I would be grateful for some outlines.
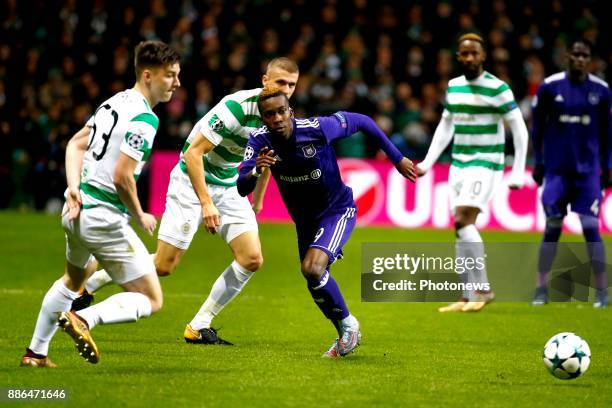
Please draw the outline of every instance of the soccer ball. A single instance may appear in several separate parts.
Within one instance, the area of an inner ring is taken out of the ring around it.
[[[573,333],[565,332],[554,335],[544,346],[543,359],[544,363],[552,375],[560,379],[573,379],[582,375],[589,368],[591,354],[589,346],[585,340]]]

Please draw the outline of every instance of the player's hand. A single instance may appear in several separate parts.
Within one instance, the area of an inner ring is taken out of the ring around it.
[[[395,166],[400,174],[411,181],[415,183],[417,176],[414,165],[412,161],[405,157],[399,162]]]
[[[202,211],[203,223],[206,229],[209,233],[214,234],[217,232],[217,229],[220,225],[220,214],[217,208],[211,203],[206,204],[202,205]]]
[[[268,168],[274,165],[276,161],[275,157],[274,150],[270,150],[267,146],[261,149],[258,156],[256,160],[256,171],[261,174],[265,168]]]
[[[532,177],[538,186],[541,186],[543,182],[545,170],[544,172],[544,166],[542,165],[536,165],[533,170]]]
[[[422,169],[419,165],[418,163],[415,167],[417,176],[420,177],[424,176],[427,172],[427,170]]]
[[[525,180],[524,174],[520,173],[516,173],[512,172],[509,177],[508,180],[508,187],[512,190],[516,190],[522,188],[524,185],[524,178]]]
[[[136,221],[139,226],[150,235],[153,235],[157,225],[157,219],[151,214],[143,212],[140,216],[136,217]]]
[[[69,188],[66,195],[66,207],[65,212],[61,215],[64,216],[67,212],[69,220],[74,220],[79,216],[82,203],[80,193],[80,189]]]

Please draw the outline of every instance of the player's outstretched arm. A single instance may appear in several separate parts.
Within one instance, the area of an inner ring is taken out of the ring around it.
[[[509,188],[514,189],[522,188],[524,184],[528,137],[528,131],[521,113],[517,107],[504,117],[512,132],[514,147],[514,160],[512,170],[508,184]]]
[[[203,222],[208,232],[215,234],[218,226],[220,226],[220,213],[213,203],[208,191],[205,180],[204,167],[202,157],[214,148],[214,144],[200,133],[199,133],[193,142],[184,153],[183,157],[185,161],[189,178],[202,207],[202,212]]]
[[[419,177],[424,175],[432,167],[449,144],[452,139],[454,132],[451,114],[445,111],[435,131],[428,151],[424,160],[416,165],[416,170]]]
[[[66,209],[70,220],[77,218],[80,212],[81,205],[80,188],[80,181],[83,158],[87,148],[91,127],[85,126],[74,134],[68,143],[66,150],[65,161],[65,167],[68,190],[66,200]]]
[[[120,152],[116,165],[113,177],[113,181],[121,202],[125,205],[129,212],[134,218],[139,226],[150,235],[152,235],[157,225],[157,221],[153,215],[144,212],[138,199],[136,182],[134,178],[134,172],[139,162],[123,152]]]

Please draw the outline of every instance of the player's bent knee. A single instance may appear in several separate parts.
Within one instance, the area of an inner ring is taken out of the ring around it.
[[[323,274],[325,270],[326,265],[325,265],[306,259],[301,263],[301,271],[303,275],[306,279],[319,279]]]
[[[253,254],[246,256],[239,257],[241,258],[236,260],[240,265],[251,272],[254,272],[261,268],[263,264],[263,258],[261,254]]]
[[[156,271],[158,276],[167,276],[173,273],[177,266],[178,262],[173,259],[174,260],[157,262],[155,264]]]

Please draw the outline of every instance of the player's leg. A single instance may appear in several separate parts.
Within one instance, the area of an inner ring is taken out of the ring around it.
[[[353,351],[359,344],[361,335],[359,324],[356,318],[350,313],[337,283],[329,271],[329,267],[334,261],[342,256],[341,249],[348,239],[355,225],[356,217],[356,209],[351,207],[341,213],[328,216],[319,221],[314,229],[309,225],[296,225],[298,232],[298,243],[300,248],[301,268],[302,273],[306,280],[308,289],[315,303],[321,311],[332,323],[338,332],[338,338],[324,356],[329,357],[343,356]]]
[[[488,203],[492,197],[496,187],[501,183],[502,172],[490,170],[485,168],[473,167],[474,168],[461,169],[463,182],[458,196],[454,202],[456,245],[457,256],[475,259],[484,259],[485,254],[483,241],[475,224],[478,214],[487,210]],[[486,267],[479,268],[475,267],[466,272],[468,281],[486,288],[469,293],[469,301],[462,307],[461,312],[475,312],[480,310],[494,299],[494,294],[490,287]]]
[[[541,199],[546,216],[546,223],[542,241],[539,249],[538,272],[534,297],[532,301],[532,305],[542,305],[548,303],[548,283],[550,279],[550,273],[557,251],[557,245],[561,235],[562,231],[563,220],[566,214],[568,189],[567,182],[563,176],[558,175],[548,174],[544,181],[544,185]]]
[[[602,197],[599,176],[595,173],[578,178],[576,181],[576,187],[577,193],[571,204],[571,209],[579,214],[583,232],[587,247],[595,280],[596,295],[593,307],[608,307],[608,285],[606,271],[606,262],[605,247],[600,234],[599,223],[598,219]]]
[[[79,224],[86,224],[86,220],[69,221],[65,216],[62,221],[66,234],[66,266],[64,275],[53,284],[44,297],[37,320],[32,339],[21,362],[21,366],[56,367],[47,357],[50,342],[57,330],[57,319],[58,313],[70,310],[73,301],[77,298],[89,271],[88,265],[92,262],[93,258],[87,248],[81,243],[77,234]]]
[[[186,342],[200,344],[232,344],[220,338],[211,326],[213,320],[242,290],[257,270],[261,267],[263,260],[257,225],[253,211],[247,199],[239,196],[235,188],[228,188],[216,186],[210,186],[209,191],[221,215],[221,224],[219,232],[222,237],[228,244],[232,252],[234,259],[219,276],[214,283],[208,296],[190,323],[185,326],[184,337]]]
[[[477,217],[481,210],[480,208],[465,206],[458,206],[455,210],[456,253],[458,258],[483,259],[485,254],[483,242],[478,230],[475,225]],[[468,293],[468,302],[463,305],[461,311],[466,312],[472,312],[481,310],[486,304],[493,300],[494,296],[493,291],[484,289],[472,293]],[[485,268],[472,268],[461,275],[467,275],[467,282],[477,284],[490,286]]]
[[[99,303],[79,311],[62,313],[58,320],[61,326],[73,339],[84,359],[95,364],[99,358],[99,352],[89,333],[96,325],[134,321],[147,316],[161,308],[162,302],[161,290],[153,261],[145,246],[121,214],[106,208],[89,209],[99,224],[94,228],[86,229],[80,234],[84,243],[112,277],[114,282],[123,287],[126,292],[116,294]]]

